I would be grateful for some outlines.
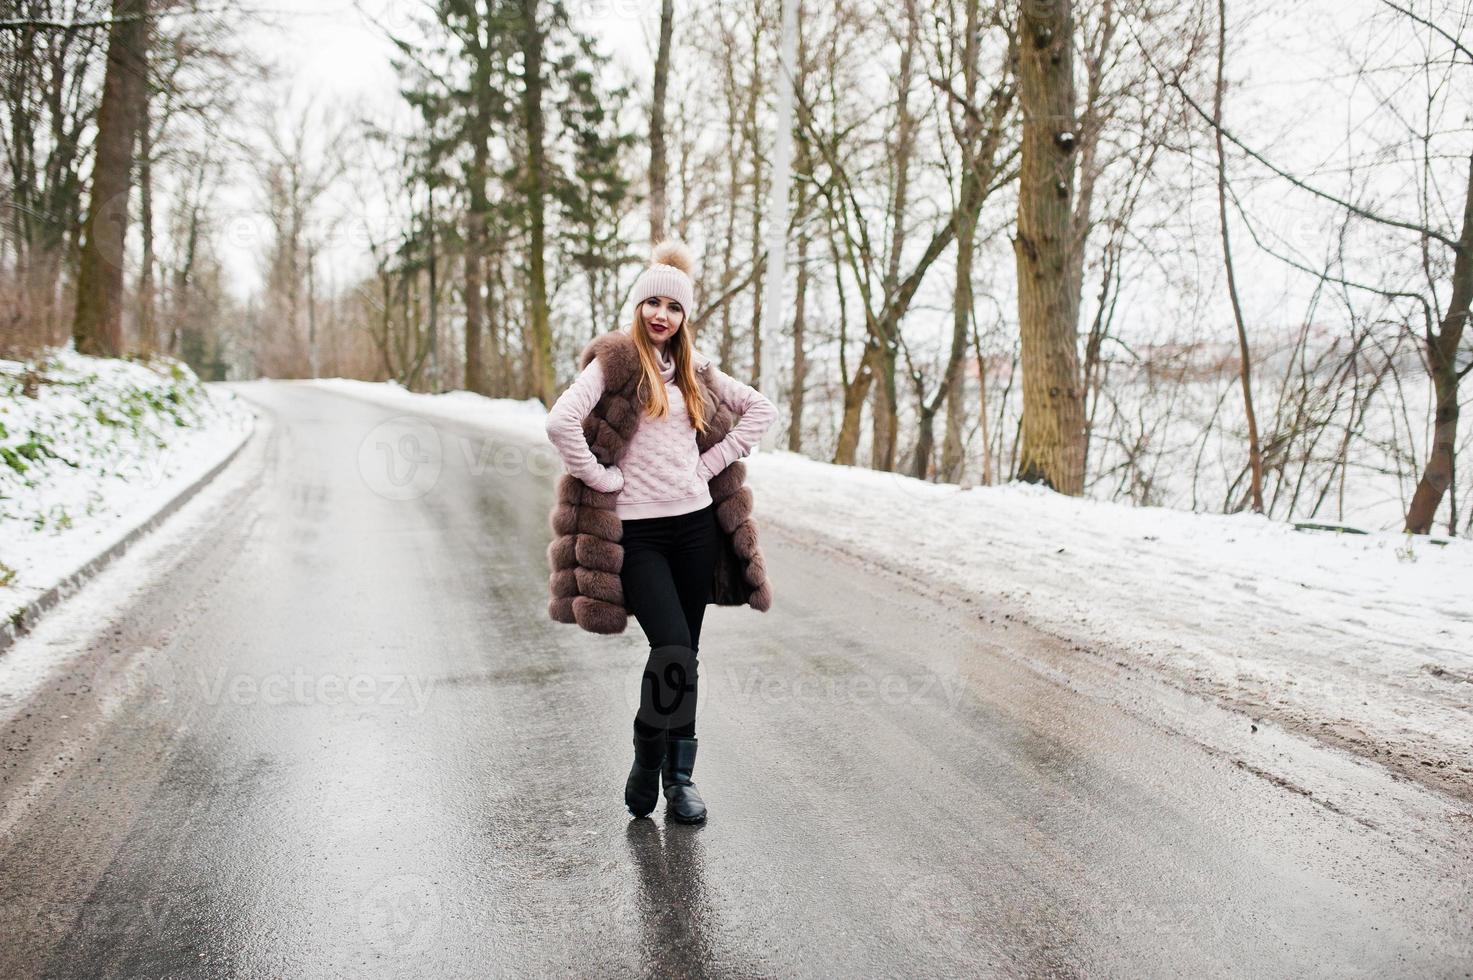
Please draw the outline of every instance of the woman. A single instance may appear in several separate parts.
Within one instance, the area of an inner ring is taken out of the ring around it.
[[[571,475],[596,493],[615,495],[614,512],[622,526],[622,561],[618,573],[624,607],[636,617],[650,645],[634,727],[634,758],[625,787],[625,802],[632,815],[643,818],[653,810],[663,781],[668,816],[682,823],[701,823],[707,809],[691,779],[696,750],[695,719],[699,639],[706,606],[712,599],[712,580],[729,542],[723,536],[709,483],[735,461],[749,454],[778,413],[766,396],[720,371],[708,357],[696,351],[687,325],[694,298],[690,256],[682,244],[667,241],[655,247],[652,264],[641,273],[632,290],[633,320],[628,335],[610,338],[636,368],[635,409],[641,413],[626,444],[618,445],[618,464],[604,465],[591,450],[584,422],[593,411],[597,434],[620,420],[596,412],[610,384],[604,359],[585,352],[586,366],[550,409],[545,428]],[[718,409],[712,398],[741,419],[703,452],[698,443],[714,437],[710,427]],[[748,566],[749,586],[761,586],[761,599],[748,603],[763,609],[770,600],[760,557]],[[554,590],[554,604],[570,602]],[[756,550],[749,530],[748,550]]]

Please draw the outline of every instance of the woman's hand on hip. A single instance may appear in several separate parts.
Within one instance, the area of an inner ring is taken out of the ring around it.
[[[603,468],[602,472],[596,477],[596,482],[590,484],[591,488],[598,492],[608,493],[620,491],[624,485],[624,476],[617,465],[611,465]]]

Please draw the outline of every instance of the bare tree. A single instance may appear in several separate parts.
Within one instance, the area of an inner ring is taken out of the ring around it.
[[[896,43],[899,56],[894,79],[893,125],[870,145],[880,151],[878,157],[858,151],[866,147],[864,128],[877,118],[872,106],[831,79],[824,87],[821,104],[801,92],[797,117],[817,161],[812,179],[826,218],[841,307],[848,309],[845,280],[854,282],[865,327],[859,363],[851,374],[843,349],[847,344],[847,327],[840,328],[840,365],[843,402],[833,461],[853,466],[858,448],[863,407],[874,395],[872,466],[892,470],[895,462],[895,424],[894,369],[906,352],[900,326],[930,268],[955,239],[958,212],[976,212],[991,189],[977,185],[943,209],[944,219],[924,238],[918,255],[909,247],[919,223],[912,201],[910,161],[917,153],[918,115],[910,107],[916,78],[920,27],[919,9],[909,8]],[[831,71],[842,45],[850,42],[834,31],[824,69]],[[882,178],[888,191],[881,207],[865,187]],[[876,392],[876,381],[887,390]],[[938,138],[932,130],[926,139]]]
[[[1161,72],[1171,80],[1192,110],[1250,159],[1290,185],[1360,221],[1415,237],[1429,296],[1407,288],[1388,288],[1343,276],[1336,279],[1345,286],[1380,296],[1393,296],[1412,302],[1420,315],[1425,369],[1433,387],[1434,403],[1431,444],[1415,490],[1406,509],[1405,529],[1412,533],[1428,533],[1454,480],[1459,409],[1458,390],[1473,363],[1460,364],[1459,357],[1473,296],[1473,156],[1455,191],[1432,187],[1430,155],[1423,158],[1418,203],[1422,214],[1414,218],[1397,216],[1371,205],[1359,204],[1277,164],[1226,127],[1215,122],[1213,114],[1199,104],[1173,74]],[[1451,58],[1428,53],[1420,69],[1445,75],[1473,63],[1473,50],[1463,43],[1458,33],[1393,0],[1381,0],[1385,6],[1425,33],[1430,43],[1440,43],[1451,49]],[[1434,216],[1449,199],[1462,201],[1460,209],[1446,217],[1461,230],[1455,232],[1434,222]],[[1427,145],[1433,134],[1413,130],[1411,145]],[[1439,284],[1448,288],[1448,301],[1444,308],[1436,295]],[[1456,513],[1449,513],[1450,530],[1455,528]],[[1447,269],[1446,279],[1439,283],[1441,269]],[[1432,255],[1437,246],[1444,250],[1442,256]],[[1440,79],[1433,91],[1444,87]]]
[[[308,272],[330,222],[326,213],[329,193],[346,169],[341,147],[346,129],[329,110],[320,110],[310,98],[297,109],[267,110],[260,128],[266,152],[255,153],[255,170],[259,181],[264,213],[272,232],[264,258],[266,266],[266,316],[258,338],[257,369],[268,377],[310,377],[316,360]]]
[[[1234,271],[1228,221],[1226,156],[1222,131],[1222,110],[1225,87],[1224,70],[1226,55],[1226,0],[1218,0],[1217,60],[1213,107],[1213,119],[1217,164],[1217,191],[1222,252],[1228,290],[1240,351],[1240,374],[1249,442],[1250,492],[1252,508],[1256,514],[1264,511],[1262,487],[1263,466],[1252,390],[1250,348]]]
[[[948,20],[944,45],[939,43],[938,60],[949,69],[945,78],[933,75],[932,82],[947,95],[948,123],[958,151],[959,199],[977,200],[977,208],[957,208],[955,212],[956,259],[951,342],[942,383],[929,403],[921,396],[922,378],[912,365],[910,372],[921,401],[919,430],[912,474],[921,478],[928,477],[934,415],[943,402],[946,406],[946,427],[938,476],[945,482],[959,482],[963,468],[966,419],[965,358],[973,332],[973,267],[980,210],[996,187],[1011,180],[1018,147],[1009,136],[1017,92],[1007,74],[991,91],[984,104],[977,104],[982,68],[984,18],[979,0],[964,0],[959,52],[954,7]],[[1004,28],[1003,53],[1008,63],[1012,62],[1011,39],[996,11],[988,18],[991,26]],[[962,92],[955,91],[950,77],[960,72]],[[982,395],[985,414],[985,379]]]
[[[1450,297],[1447,308],[1439,321],[1428,320],[1425,332],[1427,370],[1433,382],[1435,398],[1432,442],[1426,465],[1407,511],[1405,530],[1423,535],[1430,532],[1443,497],[1454,484],[1457,430],[1460,416],[1459,385],[1473,367],[1473,357],[1464,364],[1459,363],[1463,339],[1473,302],[1473,155],[1470,155],[1468,181],[1465,189],[1461,231],[1457,239],[1447,245],[1453,254]],[[1456,510],[1449,515],[1449,529],[1455,534]]]

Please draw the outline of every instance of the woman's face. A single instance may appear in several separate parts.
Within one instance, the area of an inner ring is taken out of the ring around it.
[[[677,333],[684,321],[685,313],[681,305],[673,299],[661,296],[653,296],[643,301],[642,306],[643,319],[650,338],[655,344],[660,344]]]

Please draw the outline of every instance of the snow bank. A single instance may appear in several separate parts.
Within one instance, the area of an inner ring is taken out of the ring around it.
[[[1473,788],[1473,549],[1461,539],[1443,543],[1392,532],[1363,534],[1305,531],[1255,515],[1210,515],[1063,497],[1036,486],[1018,485],[964,489],[856,468],[819,463],[778,451],[748,462],[760,506],[774,520],[837,540],[846,549],[1009,601],[1034,623],[1059,635],[1125,652],[1192,690],[1213,696],[1254,716],[1267,716],[1398,766],[1424,766],[1438,780]]]
[[[124,537],[234,450],[251,432],[253,414],[232,392],[203,385],[185,363],[169,359],[137,360],[81,356],[71,347],[50,348],[29,363],[0,359],[0,584],[0,614],[6,619]]]

